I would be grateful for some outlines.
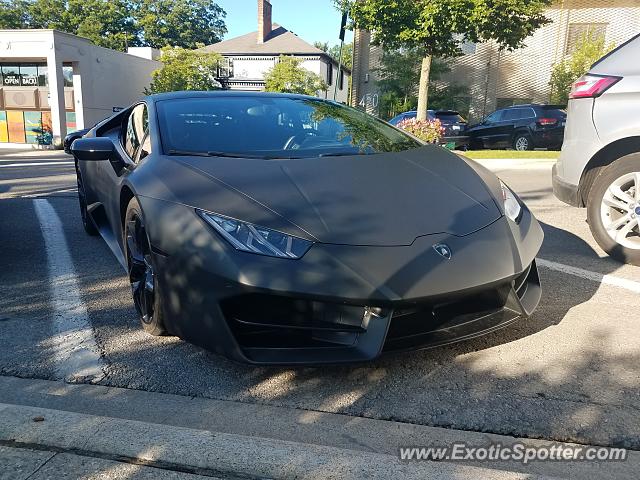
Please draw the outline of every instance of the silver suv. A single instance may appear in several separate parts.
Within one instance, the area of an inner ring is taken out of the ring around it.
[[[597,242],[609,255],[627,263],[640,266],[640,34],[620,46],[592,65],[591,70],[574,84],[570,96],[564,141],[559,159],[553,169],[553,186],[556,197],[570,205],[587,208],[587,218],[592,234]]]

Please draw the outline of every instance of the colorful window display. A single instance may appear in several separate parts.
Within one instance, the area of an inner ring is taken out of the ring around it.
[[[0,111],[0,142],[1,142],[5,143],[9,141],[8,139],[7,116],[5,111]]]
[[[25,135],[24,120],[23,111],[15,111],[10,110],[6,111],[7,115],[8,133],[9,142],[14,143],[25,143]]]
[[[52,134],[51,113],[48,111],[28,111],[9,110],[5,111],[0,111],[0,142],[21,143],[47,145],[52,144]],[[67,112],[67,125],[74,126],[69,131],[75,130],[75,114],[72,112]],[[70,114],[72,120],[70,123]]]

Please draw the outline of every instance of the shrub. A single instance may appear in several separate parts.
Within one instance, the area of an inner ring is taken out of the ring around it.
[[[190,90],[214,90],[223,88],[216,78],[219,64],[222,58],[219,54],[194,50],[185,49],[178,47],[167,47],[162,49],[161,59],[163,66],[152,73],[152,80],[149,88],[145,88],[145,94],[150,94],[175,91]]]
[[[295,94],[318,95],[318,92],[327,90],[327,85],[319,76],[305,69],[302,65],[302,61],[298,58],[286,56],[280,56],[278,62],[265,75],[265,90],[271,92],[293,93]]]
[[[573,84],[577,79],[589,71],[592,64],[614,48],[614,45],[606,45],[604,37],[588,32],[580,37],[576,44],[575,49],[571,55],[553,66],[551,77],[549,84],[551,88],[551,94],[550,98],[551,102],[564,105],[568,103],[569,94]]]
[[[398,127],[428,143],[438,143],[444,134],[444,128],[439,119],[432,120],[425,120],[421,121],[414,118],[410,119],[405,119],[398,124]]]

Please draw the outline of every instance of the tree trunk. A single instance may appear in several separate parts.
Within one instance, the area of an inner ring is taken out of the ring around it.
[[[417,120],[427,120],[428,96],[429,79],[431,64],[431,56],[425,56],[422,61],[421,72],[419,86],[418,106],[417,113]]]

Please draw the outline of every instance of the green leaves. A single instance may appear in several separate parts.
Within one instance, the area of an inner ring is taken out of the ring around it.
[[[148,89],[143,93],[147,94],[186,90],[197,90],[202,91],[220,89],[221,85],[216,79],[220,62],[222,58],[219,54],[193,50],[189,50],[178,47],[167,47],[162,50],[162,57],[163,67],[152,73],[152,81]]]
[[[195,48],[199,42],[206,45],[218,42],[227,31],[224,21],[226,12],[215,3],[209,0],[135,0],[137,24],[141,30],[141,39],[144,44],[158,48],[169,46],[177,46],[185,48]]]
[[[461,55],[460,41],[480,41],[495,40],[502,48],[513,49],[521,46],[524,39],[549,21],[541,12],[545,7],[551,4],[552,0],[360,0],[338,0],[337,5],[341,8],[349,8],[353,25],[372,31],[375,41],[383,44],[388,48],[408,47],[417,49],[425,56],[450,57]]]
[[[277,64],[265,74],[265,91],[312,95],[317,95],[319,91],[326,91],[328,87],[324,81],[317,75],[300,66],[301,60],[294,57],[280,56]]]
[[[549,84],[551,87],[551,102],[563,105],[567,105],[570,91],[573,84],[577,79],[589,71],[592,64],[608,52],[614,48],[614,45],[606,45],[605,40],[603,36],[597,36],[588,32],[581,36],[577,43],[571,56],[554,65]]]
[[[126,46],[149,46],[160,48],[168,45],[195,49],[198,43],[210,44],[219,41],[226,32],[226,27],[224,21],[225,11],[211,0],[0,0],[0,28],[52,28],[83,36],[99,46],[125,51]]]

